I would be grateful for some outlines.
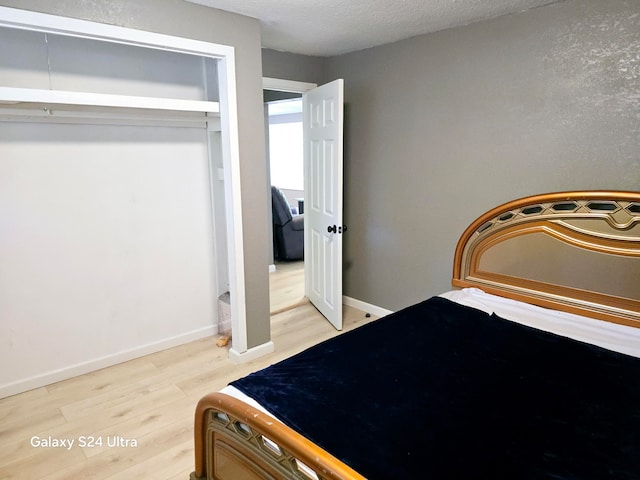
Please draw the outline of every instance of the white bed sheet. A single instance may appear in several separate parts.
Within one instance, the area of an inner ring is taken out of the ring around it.
[[[640,358],[640,328],[636,328],[593,319],[577,315],[544,308],[529,304],[489,294],[477,288],[467,288],[459,290],[452,290],[438,295],[452,301],[484,311],[490,314],[494,313],[502,318],[567,337]],[[249,396],[232,386],[227,386],[220,391],[236,398],[277,419],[274,415]]]
[[[545,308],[489,294],[477,288],[464,288],[466,289],[449,291],[439,295],[455,302],[482,310],[488,313],[493,313],[505,319],[574,339],[640,358],[640,328],[632,327],[594,319],[578,315]]]

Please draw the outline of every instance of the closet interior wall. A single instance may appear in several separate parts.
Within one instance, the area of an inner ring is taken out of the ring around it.
[[[91,105],[96,95],[136,97],[203,102],[218,102],[217,59],[28,30],[0,28],[0,87],[70,92],[78,99],[87,98],[87,105],[0,101],[0,385],[0,397],[45,384],[217,332],[217,297],[229,289],[220,121],[206,112]]]

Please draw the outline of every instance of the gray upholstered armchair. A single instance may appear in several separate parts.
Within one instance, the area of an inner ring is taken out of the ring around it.
[[[299,215],[293,216],[287,200],[283,193],[278,187],[271,186],[272,200],[273,228],[275,252],[276,258],[283,260],[299,260],[304,258],[304,215]]]

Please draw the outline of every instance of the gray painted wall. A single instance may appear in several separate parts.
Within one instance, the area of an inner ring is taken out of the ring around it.
[[[530,194],[573,189],[640,189],[640,2],[629,0],[571,0],[561,3],[329,59],[327,78],[345,78],[346,95],[345,158],[345,223],[350,227],[345,239],[344,293],[351,297],[394,310],[449,289],[456,240],[470,221],[495,205]]]
[[[501,203],[530,194],[575,189],[640,189],[640,2],[633,0],[568,0],[564,2],[337,57],[326,59],[326,71],[307,81],[321,82],[345,78],[345,222],[350,228],[344,239],[344,294],[394,311],[450,288],[454,248],[459,235],[478,215]],[[304,70],[310,60],[279,53],[275,59],[263,51],[264,75],[283,78]]]
[[[282,52],[263,48],[262,52],[263,72],[263,76],[267,77],[321,84],[325,82],[327,58],[310,56]]]
[[[262,76],[259,23],[254,19],[211,9],[179,0],[139,0],[132,2],[125,0],[111,0],[107,2],[89,2],[82,0],[70,0],[63,2],[53,2],[46,0],[0,0],[0,5],[88,20],[234,46],[236,55],[236,66],[243,214],[245,275],[248,343],[249,348],[270,341],[268,274],[268,254],[270,247],[267,224],[267,210],[265,202],[266,166],[264,159],[264,130],[262,96]]]

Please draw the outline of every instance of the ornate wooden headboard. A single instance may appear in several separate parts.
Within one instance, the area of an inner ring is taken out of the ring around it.
[[[463,233],[456,247],[452,285],[458,287],[478,287],[487,292],[543,306],[640,328],[640,192],[606,191],[581,191],[544,194],[520,199],[496,207],[478,218]]]

